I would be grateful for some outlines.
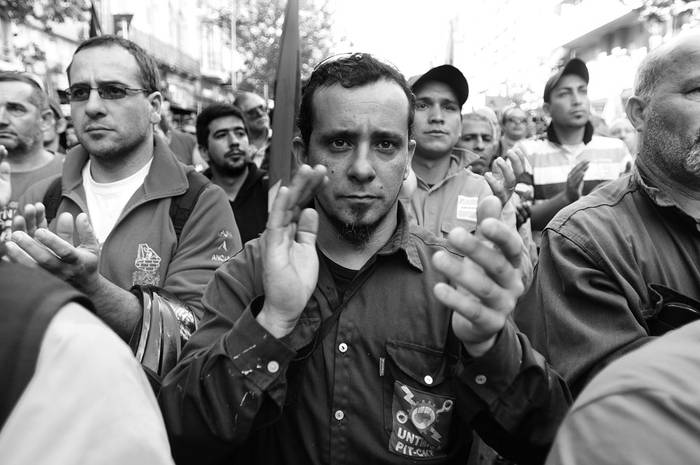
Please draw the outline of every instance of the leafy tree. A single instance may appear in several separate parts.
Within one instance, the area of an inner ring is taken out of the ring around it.
[[[0,19],[21,23],[26,21],[30,17],[42,23],[44,27],[48,27],[50,22],[62,23],[69,19],[82,20],[86,20],[86,12],[90,6],[87,0],[0,0]]]
[[[239,0],[238,11],[236,18],[236,48],[243,58],[244,64],[241,81],[238,86],[240,90],[248,90],[261,94],[266,83],[272,92],[279,55],[279,42],[284,21],[285,0]],[[316,63],[327,55],[333,44],[331,29],[332,18],[327,0],[300,0],[299,13],[301,71],[302,77],[308,76]],[[220,11],[220,23],[224,29],[230,28],[230,11]]]

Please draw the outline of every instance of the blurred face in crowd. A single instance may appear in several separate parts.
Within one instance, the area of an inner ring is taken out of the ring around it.
[[[490,165],[496,151],[496,141],[494,140],[492,127],[488,122],[484,121],[467,119],[465,118],[462,124],[462,134],[456,146],[462,148],[472,151],[480,157],[470,163],[471,170],[479,175],[489,170]]]
[[[610,127],[610,135],[623,141],[627,146],[631,154],[636,154],[637,150],[637,134],[634,128],[627,118],[621,118],[613,122],[613,123]]]
[[[313,96],[313,127],[307,148],[299,137],[295,139],[295,151],[309,165],[322,164],[327,167],[329,181],[316,196],[319,214],[327,219],[345,240],[359,246],[365,244],[375,230],[393,219],[387,216],[390,212],[394,212],[404,177],[408,174],[408,168],[416,144],[409,138],[407,122],[409,118],[407,96],[396,82],[382,80],[357,87],[345,88],[338,84],[319,88]]]
[[[152,125],[159,121],[161,97],[159,93],[132,92],[119,99],[102,99],[96,90],[90,90],[88,99],[83,101],[71,101],[71,115],[77,137],[82,145],[90,154],[99,158],[108,159],[127,156],[147,144],[152,144]],[[72,89],[86,86],[95,88],[101,85],[115,85],[135,89],[142,89],[139,68],[135,58],[125,49],[118,46],[96,46],[81,50],[74,56],[70,71],[69,81]]]
[[[439,159],[450,154],[452,149],[458,141],[461,131],[461,109],[456,96],[449,86],[441,82],[430,81],[415,90],[416,101],[413,133],[416,143],[416,156],[428,159]]]
[[[652,94],[648,99],[635,126],[642,131],[642,140],[640,148],[640,156],[653,162],[660,172],[686,186],[696,190],[700,189],[700,36],[695,35],[686,38],[677,44],[667,55],[665,60],[668,64],[661,75]]]
[[[37,149],[37,146],[43,147],[43,129],[48,127],[51,110],[47,109],[43,110],[38,107],[32,96],[34,89],[30,84],[19,81],[0,81],[0,145],[4,145],[10,157],[23,155]]]
[[[544,107],[550,114],[555,127],[557,126],[567,128],[579,128],[585,126],[589,119],[589,101],[587,91],[587,85],[584,79],[577,75],[573,74],[568,74],[561,77],[555,88],[551,91],[549,103],[545,103]]]
[[[213,168],[221,173],[236,176],[245,172],[246,166],[246,159],[248,151],[249,143],[244,123],[241,119],[233,115],[228,115],[217,118],[211,121],[208,126],[209,134],[207,140],[207,147],[202,147],[203,153],[208,159]]]
[[[245,116],[247,120],[249,129],[256,133],[267,133],[270,123],[267,106],[265,100],[256,94],[249,93],[237,103]]]
[[[527,126],[529,118],[526,112],[519,108],[512,108],[505,115],[503,128],[504,134],[508,139],[515,140],[519,140],[525,138],[527,135]]]

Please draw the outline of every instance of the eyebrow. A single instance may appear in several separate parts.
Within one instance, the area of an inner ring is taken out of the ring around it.
[[[415,102],[427,102],[434,103],[432,102],[447,103],[452,103],[457,104],[459,103],[455,100],[451,98],[441,98],[435,99],[431,97],[417,97]]]

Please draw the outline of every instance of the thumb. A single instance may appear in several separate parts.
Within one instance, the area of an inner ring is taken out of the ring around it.
[[[87,214],[81,213],[76,217],[75,224],[80,242],[80,246],[90,249],[97,253],[100,248],[99,244]]]
[[[480,225],[484,219],[489,218],[494,218],[498,219],[500,217],[502,209],[501,201],[495,196],[491,195],[483,198],[479,203],[477,209],[477,225]]]

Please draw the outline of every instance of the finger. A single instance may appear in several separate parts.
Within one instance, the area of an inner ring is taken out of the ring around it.
[[[4,181],[8,182],[10,181],[11,171],[10,163],[3,159],[1,163],[0,161],[0,178]]]
[[[84,213],[80,213],[76,218],[75,223],[75,227],[77,231],[80,247],[86,248],[97,253],[100,249],[99,241],[97,239],[89,219],[88,215]]]
[[[27,233],[27,229],[26,222],[25,218],[21,215],[17,215],[13,217],[12,224],[12,230],[15,231],[21,231]]]
[[[504,180],[504,185],[507,190],[511,190],[515,187],[516,181],[516,177],[512,168],[505,159],[499,157],[494,161],[493,166],[493,172]]]
[[[55,227],[56,235],[66,242],[70,244],[74,244],[74,220],[72,214],[65,212],[59,215],[56,221]]]
[[[289,187],[290,191],[289,204],[304,208],[312,198],[318,188],[324,181],[326,170],[325,166],[321,165],[317,165],[312,168],[308,165],[304,164],[299,167],[292,180]]]
[[[505,258],[513,267],[517,268],[521,265],[522,253],[524,245],[522,239],[515,230],[510,227],[503,222],[497,219],[487,219],[480,225],[480,232],[482,236],[496,246]]]
[[[484,240],[470,234],[461,228],[455,228],[448,236],[448,243],[453,249],[479,266],[486,272],[488,276],[501,286],[510,288],[519,279],[517,267],[520,265],[522,245],[518,235],[501,221],[493,219],[484,220],[485,229]],[[488,241],[493,242],[497,247],[491,247]]]
[[[489,335],[498,330],[502,327],[502,322],[505,318],[502,313],[486,306],[478,299],[445,283],[438,283],[433,287],[433,292],[435,296],[442,304],[451,309],[466,319],[471,328],[471,332],[485,335]]]
[[[484,173],[484,178],[490,187],[493,193],[500,201],[503,206],[507,201],[507,192],[503,183],[491,172]]]
[[[285,214],[288,208],[288,200],[290,196],[289,187],[285,186],[281,186],[272,204],[268,217],[266,228],[272,230],[284,227],[287,223],[285,220]]]
[[[48,227],[46,216],[46,212],[44,204],[40,202],[34,204],[36,211],[36,217],[35,222],[36,220],[37,227],[44,228]]]
[[[507,160],[511,162],[510,163],[516,179],[520,175],[525,172],[524,154],[519,150],[511,149],[507,151],[506,156]]]
[[[26,233],[21,231],[14,231],[11,236],[11,240],[32,258],[37,263],[41,266],[51,271],[56,270],[59,266],[59,260],[57,256],[45,246]]]
[[[26,224],[26,230],[29,235],[33,235],[33,234],[37,227],[36,222],[36,207],[32,204],[26,204],[24,208],[23,214]]]
[[[24,265],[29,267],[33,267],[37,266],[36,261],[27,253],[20,247],[15,243],[11,241],[5,242],[6,250],[6,255],[12,262]]]
[[[79,256],[76,249],[71,242],[69,243],[57,235],[44,228],[41,228],[36,231],[34,238],[43,245],[61,262],[67,264],[73,264],[79,262]],[[49,266],[52,266],[54,262],[49,259]],[[61,266],[61,263],[56,263],[56,266]]]
[[[502,208],[502,203],[497,197],[493,196],[487,196],[479,201],[477,208],[477,225],[479,225],[484,219],[489,218],[499,218],[501,214]]]
[[[305,244],[314,245],[316,240],[318,228],[318,213],[313,209],[309,208],[303,210],[300,215],[295,236],[297,242]]]

